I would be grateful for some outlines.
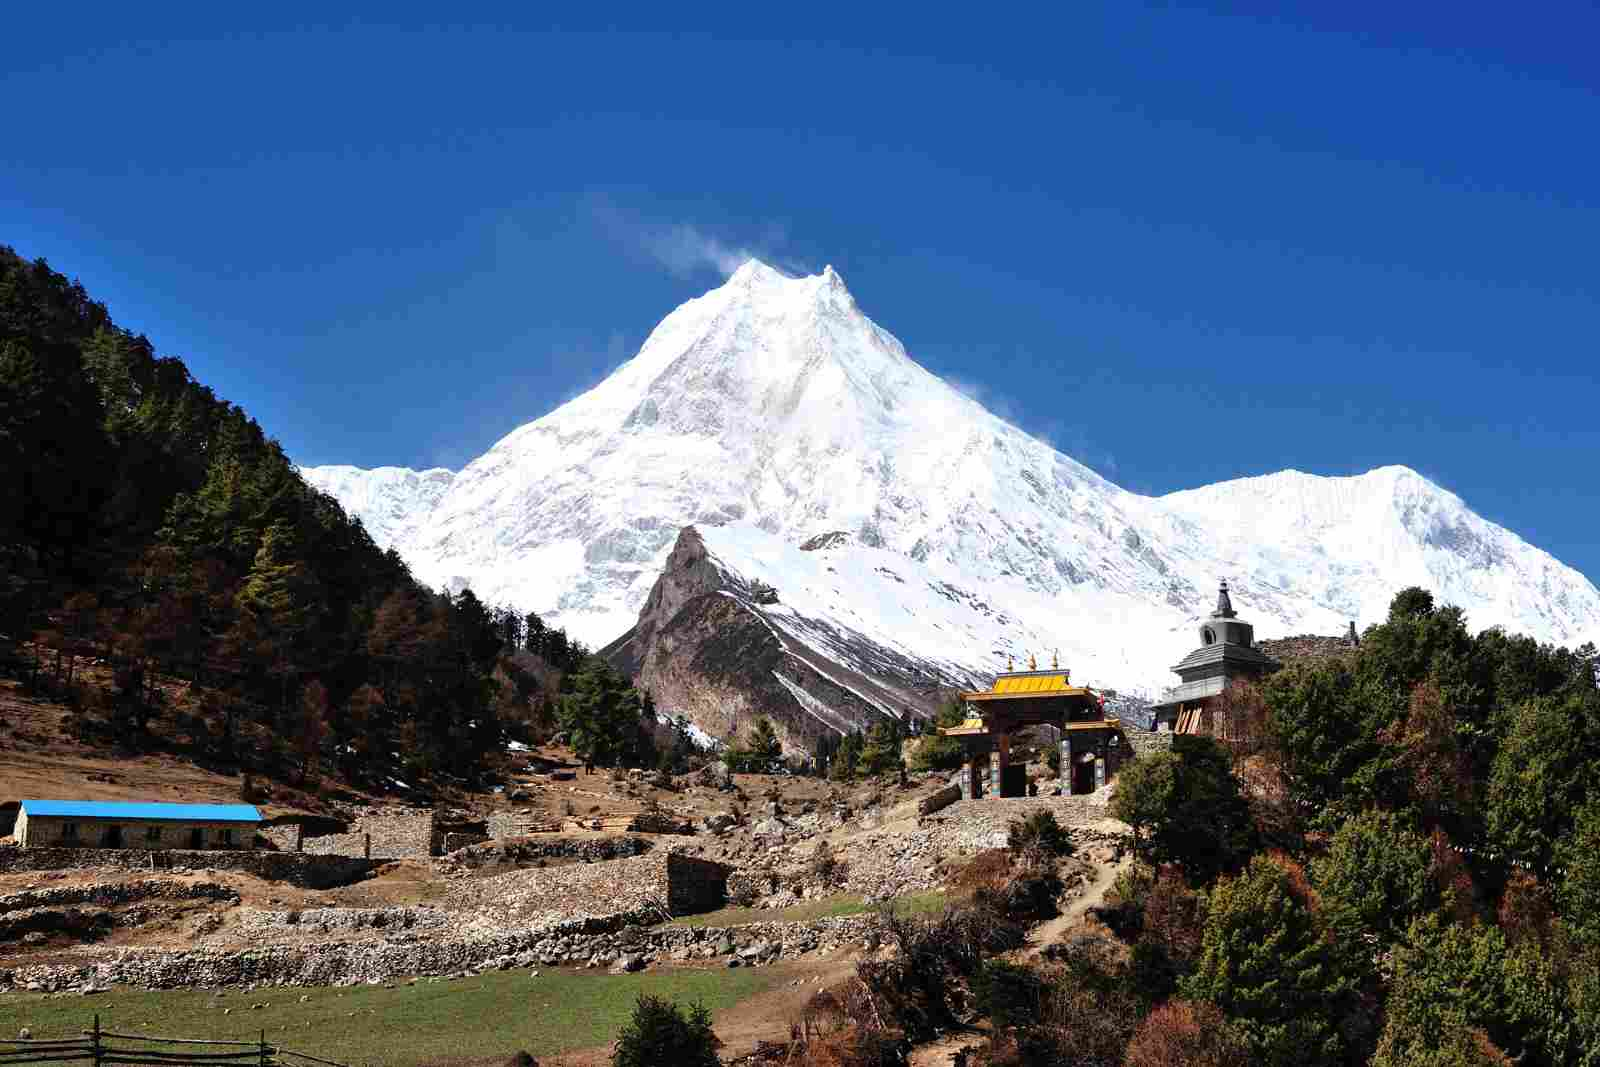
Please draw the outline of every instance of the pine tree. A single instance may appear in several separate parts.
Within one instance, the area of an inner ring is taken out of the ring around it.
[[[312,623],[316,599],[315,582],[293,554],[293,534],[286,524],[274,523],[264,532],[250,572],[236,599],[241,625],[249,641],[269,659],[269,671],[280,678],[280,712],[287,717],[291,679],[300,668],[298,657],[300,639]]]
[[[962,765],[965,755],[963,746],[957,738],[946,736],[939,732],[939,728],[959,726],[966,716],[964,706],[958,697],[951,697],[943,702],[936,717],[933,729],[929,730],[918,742],[913,752],[911,762],[912,768],[919,771],[942,770],[952,770]]]
[[[568,735],[569,743],[579,756],[599,766],[612,766],[639,754],[643,704],[639,693],[600,657],[590,657],[574,675],[571,688],[558,702],[558,722]]]
[[[1314,908],[1314,901],[1299,869],[1284,860],[1258,855],[1239,877],[1221,880],[1210,894],[1200,956],[1195,973],[1180,983],[1180,993],[1185,999],[1211,1001],[1237,1024],[1252,1046],[1256,1062],[1283,1067],[1341,1063],[1346,1041],[1339,1023],[1353,1007],[1353,983],[1340,968],[1339,959]]]
[[[873,777],[894,773],[902,767],[901,750],[901,727],[898,721],[885,718],[874,724],[862,749],[858,769],[861,774]]]

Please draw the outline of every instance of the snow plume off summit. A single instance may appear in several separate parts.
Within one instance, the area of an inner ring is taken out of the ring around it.
[[[1600,592],[1581,574],[1469,510],[1459,498],[1402,466],[1351,477],[1320,477],[1289,471],[1155,497],[1131,494],[993,414],[915,363],[898,340],[863,314],[836,271],[792,279],[752,259],[717,288],[684,304],[663,319],[634,357],[592,390],[506,436],[460,472],[308,467],[303,475],[362,519],[379,544],[396,548],[422,580],[536,612],[593,646],[604,644],[631,628],[683,526],[698,525],[719,568],[778,590],[774,608],[981,676],[1003,664],[1005,655],[1056,650],[1086,683],[1144,689],[1164,685],[1225,576],[1262,637],[1309,632],[1332,634],[1381,620],[1395,591],[1416,584],[1465,609],[1474,627],[1499,625],[1562,645],[1600,639]],[[835,532],[827,553],[800,552],[801,544]]]

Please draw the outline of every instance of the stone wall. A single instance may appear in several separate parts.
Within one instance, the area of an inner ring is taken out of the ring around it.
[[[300,823],[289,823],[261,827],[257,832],[263,837],[279,852],[296,852],[301,851],[303,828]]]
[[[447,854],[463,848],[484,843],[492,839],[487,835],[481,833],[447,832],[442,835],[441,848],[442,852]]]
[[[675,853],[661,852],[665,893],[669,910],[673,916],[691,915],[717,910],[725,905],[727,896],[727,885],[731,868],[718,862],[694,858]]]
[[[877,916],[865,915],[789,923],[767,922],[729,928],[668,926],[647,930],[618,917],[577,920],[514,933],[458,939],[421,939],[401,934],[387,940],[333,941],[304,946],[267,946],[244,951],[131,949],[108,953],[81,962],[0,967],[0,987],[47,991],[123,984],[155,989],[261,984],[304,986],[350,985],[416,976],[453,975],[476,970],[561,965],[600,965],[631,955],[642,964],[665,954],[677,959],[732,957],[747,965],[860,943],[877,929]]]
[[[107,849],[40,848],[0,845],[0,873],[78,868],[139,871],[162,870],[230,870],[251,874],[268,880],[281,881],[308,888],[320,889],[349,884],[365,876],[375,865],[363,859],[267,851],[214,851]]]
[[[491,864],[512,864],[550,859],[574,859],[586,862],[599,862],[642,855],[651,849],[651,843],[645,839],[631,836],[579,837],[549,835],[512,840],[495,840],[471,845],[452,851],[437,861],[437,866],[447,871],[458,867],[475,868]]]
[[[1157,752],[1170,750],[1176,733],[1170,732],[1157,732],[1132,729],[1124,731],[1124,736],[1134,759]]]
[[[496,811],[489,816],[486,822],[488,837],[499,841],[507,838],[528,836],[533,834],[559,831],[561,825],[560,820],[543,813],[512,811]]]
[[[348,833],[303,838],[300,849],[308,854],[384,859],[425,858],[433,854],[435,842],[434,814],[431,809],[363,809],[359,811]]]
[[[1347,636],[1295,635],[1291,637],[1257,640],[1254,647],[1273,658],[1285,663],[1304,660],[1317,661],[1346,657],[1354,654],[1357,650],[1357,645],[1351,643]]]
[[[79,905],[117,906],[150,899],[167,900],[186,900],[197,899],[239,902],[239,894],[231,887],[213,882],[186,882],[175,879],[155,878],[114,882],[96,882],[85,885],[52,886],[41,889],[24,890],[0,896],[0,914],[52,906]]]

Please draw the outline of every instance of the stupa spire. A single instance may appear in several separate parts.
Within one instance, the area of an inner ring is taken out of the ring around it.
[[[1232,606],[1226,579],[1222,579],[1220,585],[1216,609],[1213,613],[1213,618],[1233,618],[1237,616]]]

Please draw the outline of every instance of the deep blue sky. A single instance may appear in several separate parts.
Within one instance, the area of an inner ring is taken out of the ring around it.
[[[0,72],[0,240],[81,279],[119,318],[260,419],[300,462],[460,466],[508,431],[600,380],[670,308],[720,281],[712,252],[748,249],[793,269],[835,264],[864,308],[927,365],[1126,487],[1152,493],[1289,467],[1333,475],[1404,462],[1460,494],[1477,510],[1600,579],[1600,69],[1594,6],[1310,5],[1300,14],[1115,4],[1026,13],[984,6],[875,15],[868,5],[659,5],[614,27],[553,24],[516,6],[490,23],[438,24],[439,6],[391,5],[381,21],[280,4],[246,10],[233,5],[24,6],[7,14]]]

